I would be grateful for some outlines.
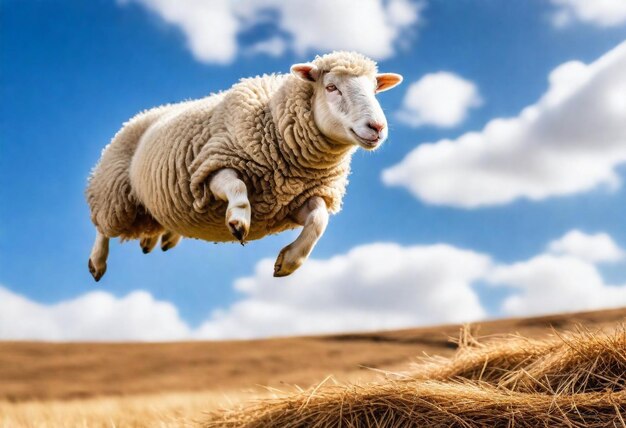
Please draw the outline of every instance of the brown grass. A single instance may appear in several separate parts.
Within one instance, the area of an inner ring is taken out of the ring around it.
[[[584,331],[556,336],[550,340],[536,340],[515,336],[480,344],[465,335],[455,356],[450,359],[429,359],[409,374],[391,376],[384,382],[361,385],[322,385],[278,399],[260,401],[255,404],[212,414],[204,427],[283,427],[287,428],[312,427],[503,427],[547,427],[558,426],[581,427],[626,427],[626,326],[610,333]]]
[[[457,350],[457,345],[449,339],[458,336],[458,324],[391,331],[243,341],[157,343],[74,343],[0,342],[0,399],[9,401],[86,399],[91,397],[145,394],[186,391],[234,391],[258,385],[281,388],[285,385],[297,384],[305,388],[318,383],[330,374],[340,381],[371,381],[379,375],[369,368],[391,371],[404,370],[416,356],[424,354],[450,356]],[[621,309],[490,321],[473,324],[476,333],[481,336],[499,335],[517,332],[526,337],[541,339],[553,329],[561,330],[572,329],[577,325],[611,329],[620,321],[626,319],[626,308]],[[461,366],[474,367],[469,363],[461,362]],[[511,360],[515,355],[506,355]]]
[[[307,426],[309,422],[333,422],[333,412],[343,412],[344,427],[350,427],[346,419],[364,417],[357,426],[388,418],[384,426],[393,426],[394,417],[413,418],[411,424],[427,426],[443,407],[449,415],[440,423],[462,426],[461,420],[474,412],[476,421],[490,411],[503,414],[502,419],[482,421],[483,425],[510,425],[510,413],[515,411],[517,426],[524,411],[544,412],[551,391],[563,388],[548,410],[557,413],[541,423],[556,423],[559,412],[576,405],[585,412],[604,412],[608,398],[623,407],[623,366],[615,363],[623,360],[623,355],[610,351],[622,346],[585,341],[587,348],[576,342],[566,350],[562,342],[537,340],[555,331],[571,330],[579,324],[595,330],[614,331],[616,324],[626,319],[626,308],[584,313],[489,321],[472,325],[474,334],[482,336],[480,344],[467,334],[457,343],[449,339],[458,335],[460,326],[452,325],[381,332],[245,341],[167,343],[72,343],[0,342],[0,428],[121,427],[142,427],[237,426],[277,426],[272,422],[253,421],[263,413],[273,422],[280,406],[287,406],[286,414],[302,421],[299,425],[289,418],[293,426]],[[372,386],[366,384],[381,379],[381,374],[406,370],[415,357],[424,354],[455,358],[428,358],[406,375],[387,375],[385,381]],[[326,378],[326,382],[314,393],[292,395],[294,390],[284,385],[299,385],[306,389]],[[550,363],[553,373],[545,371],[547,355],[557,355],[550,346],[569,356]],[[613,388],[612,393],[580,391],[591,386],[596,389]],[[592,399],[585,407],[577,400],[576,392]],[[513,332],[522,334],[501,342],[493,339]],[[251,401],[261,407],[254,415],[245,403]],[[327,412],[324,420],[314,413],[323,408]],[[396,426],[408,426],[399,418]],[[452,400],[455,404],[448,409],[444,406]],[[263,397],[276,400],[258,402]]]
[[[0,402],[0,428],[71,428],[75,427],[94,428],[113,428],[120,427],[129,428],[150,427],[171,428],[197,427],[209,410],[221,408],[254,398],[262,397],[263,393],[257,390],[248,392],[241,391],[224,393],[212,392],[173,392],[158,394],[95,398],[74,400],[29,401],[16,403]]]

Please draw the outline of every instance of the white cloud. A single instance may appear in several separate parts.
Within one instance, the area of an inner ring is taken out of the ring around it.
[[[388,2],[380,0],[369,0],[359,1],[357,6],[352,0],[322,0],[318,1],[298,0],[285,2],[276,0],[248,0],[247,5],[252,11],[259,7],[267,7],[277,10],[279,15],[278,26],[292,37],[292,48],[301,55],[311,51],[355,50],[378,59],[384,59],[392,56],[395,51],[395,44],[403,31],[417,23],[421,7],[406,0],[395,0]]]
[[[398,45],[410,36],[410,30],[416,26],[424,3],[407,0],[362,0],[356,5],[352,0],[321,0],[317,1],[293,0],[286,2],[275,0],[245,0],[238,2],[223,0],[118,0],[123,4],[134,2],[159,15],[164,21],[179,28],[185,35],[189,49],[197,59],[203,62],[228,63],[235,58],[239,50],[237,36],[243,31],[261,23],[274,23],[280,34],[270,38],[271,44],[262,44],[250,51],[276,54],[279,49],[278,40],[300,55],[311,51],[356,50],[377,59],[384,59],[393,56]]]
[[[580,311],[622,306],[626,305],[626,284],[619,286],[607,284],[596,266],[596,263],[623,260],[624,252],[607,233],[587,234],[573,229],[560,238],[549,243],[546,253],[540,254],[526,261],[505,265],[496,266],[487,276],[486,280],[494,285],[507,287],[513,289],[514,293],[503,301],[501,308],[502,314],[516,316],[526,316],[550,313]]]
[[[485,316],[477,295],[469,286],[473,281],[484,275],[490,264],[489,258],[483,255],[445,245],[403,247],[395,244],[376,243],[357,247],[347,253],[325,260],[309,260],[292,276],[280,279],[272,278],[273,260],[263,260],[257,266],[255,276],[239,279],[234,286],[245,296],[227,309],[215,313],[198,331],[198,336],[213,338],[250,337],[396,328],[410,326],[475,320]]]
[[[74,299],[51,305],[40,304],[0,287],[0,339],[85,340],[167,340],[240,338],[408,327],[426,324],[473,321],[485,317],[485,312],[470,284],[487,273],[490,263],[489,257],[474,252],[443,245],[403,247],[395,244],[376,243],[357,247],[347,253],[325,260],[311,259],[292,276],[278,279],[272,277],[273,260],[266,259],[258,262],[254,276],[237,279],[234,286],[244,296],[227,309],[215,311],[199,328],[193,329],[181,320],[173,304],[155,300],[148,292],[136,291],[120,299],[101,291],[88,293]]]
[[[278,57],[282,55],[286,51],[287,47],[285,40],[279,37],[272,37],[272,38],[258,42],[254,44],[247,49],[247,53],[252,54],[265,54],[274,57]]]
[[[561,255],[570,255],[589,262],[615,262],[624,259],[625,253],[608,234],[604,233],[590,234],[586,234],[577,230],[572,230],[561,238],[548,244],[548,251],[554,254]]]
[[[170,303],[156,300],[148,293],[143,291],[136,291],[118,299],[109,293],[98,291],[87,293],[74,299],[48,305],[37,303],[0,286],[0,339],[6,340],[17,339],[32,339],[56,341],[89,340],[141,340],[150,341],[183,339],[189,336],[189,329],[179,317],[176,307]]]
[[[488,255],[443,244],[412,246],[402,246],[390,243],[375,243],[356,247],[346,253],[325,260],[310,259],[293,276],[277,279],[272,277],[273,260],[265,259],[259,262],[253,275],[236,280],[233,287],[243,295],[228,308],[215,311],[198,328],[191,328],[181,319],[175,306],[169,302],[157,301],[146,291],[134,291],[121,299],[102,291],[90,292],[73,299],[54,304],[40,304],[0,286],[0,340],[35,339],[57,341],[87,340],[146,341],[204,339],[227,339],[354,331],[367,331],[479,320],[487,315],[473,286],[480,281],[512,290],[500,305],[500,314],[519,316],[626,306],[626,284],[617,286],[606,283],[595,264],[622,259],[623,252],[610,236],[604,233],[587,234],[574,230],[548,244],[546,251],[521,262],[496,265]]]
[[[237,52],[237,34],[240,28],[240,24],[232,10],[232,2],[228,0],[118,0],[123,4],[134,2],[138,3],[159,16],[166,22],[179,28],[185,36],[188,47],[196,59],[203,62],[229,63],[233,60]]]
[[[416,127],[424,125],[434,125],[440,127],[452,127],[458,125],[464,121],[470,108],[480,106],[482,101],[475,84],[449,72],[438,72],[426,75],[409,86],[404,99],[402,108],[398,113],[399,120],[411,126]]]
[[[552,22],[557,27],[561,27],[569,25],[576,21],[592,24],[601,27],[608,27],[615,26],[626,23],[626,1],[622,0],[551,0],[552,4],[558,7],[552,16]]]
[[[417,197],[428,203],[468,208],[490,205],[505,204],[520,198],[539,200],[554,196],[574,194],[604,186],[612,190],[622,184],[615,168],[626,161],[626,55],[626,41],[588,66],[574,60],[557,67],[550,75],[550,88],[537,103],[524,109],[517,117],[491,120],[481,132],[469,132],[454,140],[445,140],[418,146],[399,163],[383,171],[382,178],[386,184],[406,187]]]
[[[487,255],[442,244],[438,245],[404,247],[394,244],[376,243],[357,247],[345,254],[326,260],[310,260],[292,276],[278,280],[271,277],[273,260],[264,260],[259,263],[253,276],[239,279],[234,286],[244,296],[227,309],[218,311],[195,332],[196,336],[220,339],[382,329],[474,320],[485,317],[485,312],[473,285],[481,281],[512,290],[500,305],[500,314],[518,316],[596,309],[626,305],[626,285],[614,286],[606,283],[594,263],[620,260],[623,252],[607,233],[587,234],[573,229],[560,238],[549,243],[546,251],[528,260],[510,264],[494,264]]]
[[[566,312],[614,307],[626,306],[626,285],[616,286],[606,284],[595,265],[585,260],[569,255],[558,256],[549,254],[543,254],[526,261],[497,267],[488,278],[490,282],[515,289],[517,292],[505,299],[502,305],[502,312],[507,315],[525,316],[549,313]]]

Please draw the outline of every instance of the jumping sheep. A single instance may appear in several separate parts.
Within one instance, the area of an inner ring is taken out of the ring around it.
[[[89,179],[86,194],[97,233],[88,266],[96,282],[105,274],[110,238],[139,239],[144,253],[151,251],[160,239],[163,251],[175,246],[182,236],[218,242],[256,240],[268,235],[303,226],[298,239],[281,250],[275,263],[274,276],[288,276],[303,263],[326,228],[329,214],[340,210],[350,168],[351,156],[358,146],[366,150],[375,150],[387,138],[387,121],[375,95],[399,84],[403,77],[393,73],[378,74],[376,63],[363,55],[351,52],[333,52],[306,63],[292,65],[291,74],[262,76],[242,80],[230,89],[201,99],[161,106],[142,112],[123,125],[103,152]]]

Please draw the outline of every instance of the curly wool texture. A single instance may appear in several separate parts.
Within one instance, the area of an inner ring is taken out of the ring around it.
[[[357,76],[364,76],[362,75],[374,76],[377,72],[377,67],[376,63],[363,55],[355,52],[334,52],[332,53],[316,57],[313,63],[323,72],[331,72],[347,74]]]
[[[313,86],[291,75],[266,75],[240,81],[229,90],[198,100],[163,106],[141,113],[126,124],[105,150],[90,179],[87,194],[94,224],[105,235],[132,238],[161,232],[163,227],[186,236],[212,241],[232,241],[233,237],[224,224],[226,203],[215,198],[208,189],[212,174],[223,168],[235,169],[247,187],[252,210],[252,221],[248,239],[252,240],[298,226],[288,216],[313,196],[323,197],[331,213],[339,212],[346,188],[353,146],[328,141],[315,125],[312,110]],[[314,63],[323,71],[332,71],[354,75],[376,75],[376,63],[356,53],[336,52],[315,59]]]

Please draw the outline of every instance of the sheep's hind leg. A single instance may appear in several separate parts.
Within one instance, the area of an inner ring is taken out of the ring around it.
[[[89,260],[88,265],[89,270],[96,282],[100,280],[106,271],[107,265],[106,263],[109,251],[109,238],[105,236],[101,233],[97,231],[96,237]]]
[[[211,180],[209,186],[212,193],[218,198],[228,202],[226,214],[226,225],[233,236],[243,244],[250,228],[251,209],[247,194],[247,189],[245,183],[239,179],[236,171],[232,169],[227,168],[218,171]]]
[[[297,223],[304,226],[301,232],[295,241],[282,249],[277,258],[274,268],[274,276],[279,277],[286,276],[292,273],[301,266],[308,257],[317,242],[324,232],[328,223],[328,212],[327,207],[324,201],[321,197],[311,197],[292,217]]]
[[[176,246],[180,241],[182,237],[178,234],[174,232],[168,231],[161,236],[161,247],[162,251],[166,251]]]
[[[158,235],[156,236],[145,236],[140,239],[140,246],[144,254],[147,254],[151,252],[159,241],[159,237]]]

